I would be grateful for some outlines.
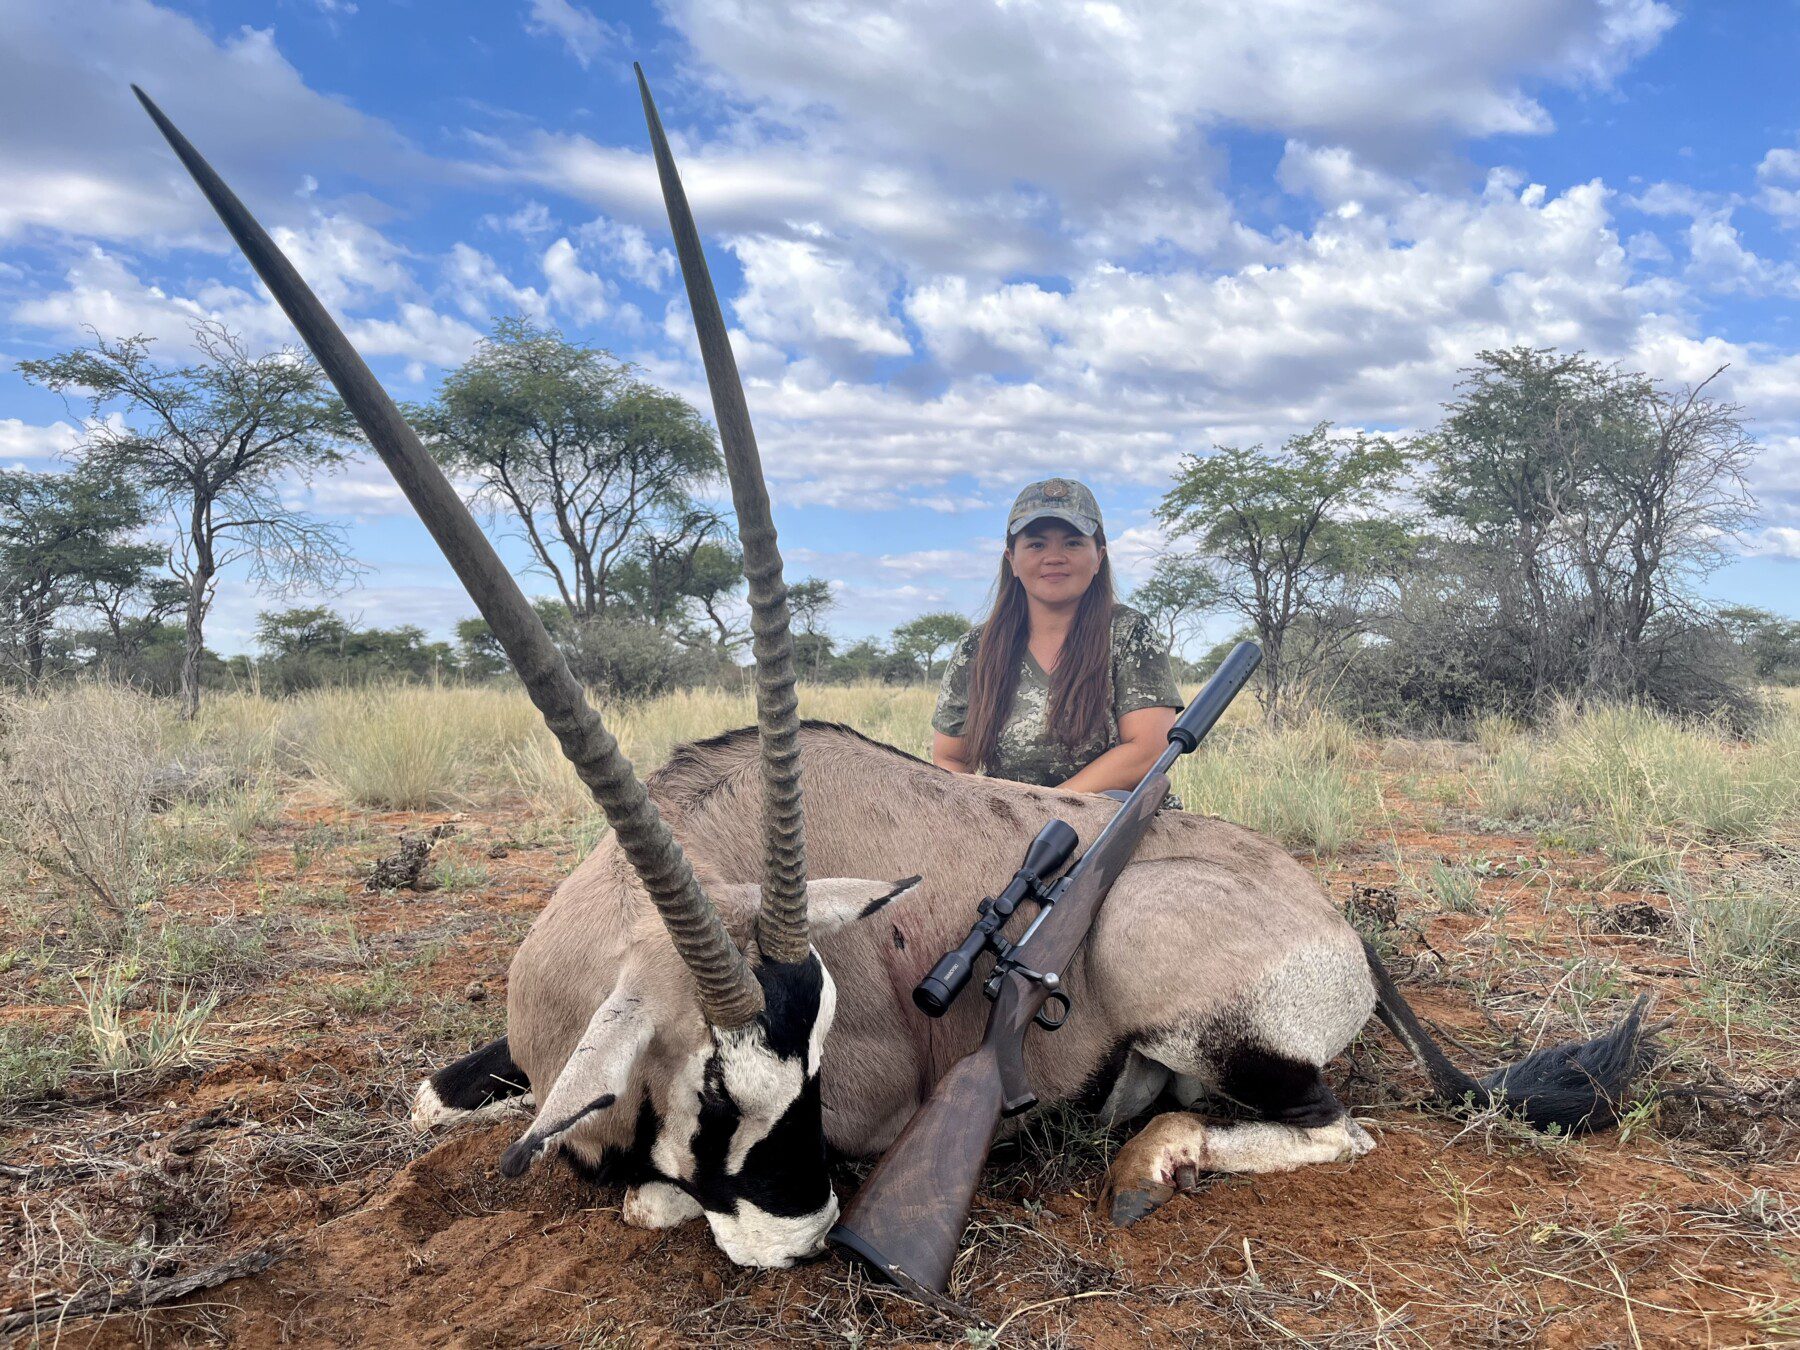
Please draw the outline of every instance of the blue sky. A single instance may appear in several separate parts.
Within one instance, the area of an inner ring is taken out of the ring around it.
[[[1025,480],[1067,472],[1097,489],[1127,583],[1160,544],[1149,514],[1180,455],[1219,443],[1272,442],[1319,419],[1395,432],[1427,427],[1476,350],[1516,343],[1580,347],[1676,383],[1709,376],[1754,419],[1761,518],[1710,592],[1800,616],[1800,253],[1800,111],[1786,94],[1800,16],[1792,3],[1683,5],[1645,0],[1137,0],[926,0],[584,5],[569,1],[294,0],[265,4],[0,0],[0,466],[50,468],[79,435],[71,409],[16,377],[12,363],[77,344],[88,325],[181,348],[195,316],[216,316],[267,347],[292,337],[126,90],[141,82],[280,238],[398,398],[425,399],[500,313],[525,312],[640,363],[652,377],[708,405],[649,161],[629,65],[644,61],[685,175],[747,380],[791,576],[827,576],[838,589],[837,631],[878,634],[926,608],[976,610],[992,577],[1006,503]],[[440,634],[471,608],[378,465],[369,461],[295,494],[344,521],[369,574],[335,604],[373,623],[419,622]],[[223,651],[246,649],[255,611],[275,603],[235,576],[222,585],[209,638]]]

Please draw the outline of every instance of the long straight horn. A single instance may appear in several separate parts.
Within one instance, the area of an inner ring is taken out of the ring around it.
[[[808,955],[805,852],[799,776],[798,711],[787,591],[758,450],[728,334],[689,205],[641,66],[634,64],[661,184],[707,375],[736,511],[752,616],[767,850],[757,930],[760,947],[766,959],[796,963]]]
[[[588,701],[536,614],[458,496],[371,372],[295,269],[222,180],[142,90],[133,85],[134,92],[313,353],[467,589],[577,773],[599,803],[697,983],[702,1009],[709,1022],[727,1029],[751,1022],[763,1009],[762,991],[630,764]]]

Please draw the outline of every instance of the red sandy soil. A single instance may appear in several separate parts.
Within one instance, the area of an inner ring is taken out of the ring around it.
[[[531,822],[516,808],[461,816],[435,856],[462,865],[466,882],[451,892],[364,894],[357,878],[400,832],[444,822],[449,814],[346,812],[297,795],[237,875],[179,895],[169,908],[188,922],[269,920],[265,965],[227,982],[200,1066],[119,1081],[77,1077],[49,1102],[9,1104],[0,1126],[0,1317],[40,1296],[115,1288],[120,1308],[134,1303],[133,1281],[208,1269],[243,1253],[279,1252],[270,1268],[147,1311],[44,1322],[14,1343],[68,1345],[688,1346],[780,1343],[1109,1346],[1291,1343],[1324,1346],[1726,1346],[1787,1343],[1800,1335],[1799,1208],[1792,1046],[1752,1021],[1726,1029],[1699,1002],[1684,950],[1664,932],[1608,934],[1612,906],[1663,897],[1607,890],[1606,864],[1389,795],[1396,817],[1317,870],[1333,895],[1385,929],[1409,997],[1481,1067],[1521,1054],[1548,999],[1550,1039],[1603,1030],[1636,989],[1656,990],[1675,1056],[1663,1077],[1710,1095],[1668,1095],[1625,1133],[1557,1141],[1423,1107],[1423,1081],[1376,1025],[1333,1068],[1334,1085],[1380,1143],[1365,1159],[1274,1176],[1214,1179],[1126,1231],[1111,1229],[1091,1209],[1113,1140],[1066,1115],[997,1150],[953,1286],[961,1319],[870,1286],[831,1258],[785,1273],[734,1269],[697,1222],[674,1232],[636,1232],[618,1220],[619,1196],[547,1167],[507,1182],[495,1170],[519,1118],[418,1138],[401,1127],[412,1082],[500,1029],[508,960],[521,932],[576,856],[566,839],[533,845]],[[79,1016],[64,963],[5,973],[5,1023],[65,1028]],[[1393,845],[1415,870],[1434,858],[1489,859],[1477,913],[1448,912],[1398,883]],[[1620,985],[1584,1013],[1560,993],[1573,962],[1616,966]],[[319,919],[356,926],[362,961],[304,929]],[[368,1007],[342,992],[386,967],[402,981]],[[60,941],[54,925],[28,945]]]

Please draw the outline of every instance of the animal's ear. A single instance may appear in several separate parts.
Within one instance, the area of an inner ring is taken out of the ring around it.
[[[854,878],[830,878],[808,882],[807,899],[809,922],[815,934],[828,935],[860,919],[873,914],[915,890],[921,881],[921,877],[913,876],[897,881],[884,882]]]
[[[503,1154],[499,1170],[509,1178],[520,1175],[535,1158],[586,1115],[611,1106],[625,1090],[633,1067],[652,1037],[652,1019],[643,998],[621,981],[606,1001],[597,1009],[549,1092],[543,1098],[531,1129]]]

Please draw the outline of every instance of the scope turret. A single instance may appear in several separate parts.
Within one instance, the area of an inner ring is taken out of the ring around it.
[[[1077,831],[1060,819],[1054,819],[1045,826],[1028,846],[1023,864],[1003,895],[1010,894],[1022,879],[1026,879],[1030,888],[1039,888],[1045,880],[1056,875],[1065,867],[1079,842]],[[1024,897],[1023,893],[1014,897],[1008,908],[1008,913]]]
[[[1044,883],[1065,867],[1079,841],[1076,831],[1060,818],[1047,824],[1028,846],[1023,864],[1000,895],[983,903],[980,917],[963,943],[940,959],[913,990],[913,1003],[930,1017],[942,1017],[971,979],[975,962],[985,950],[998,945],[1000,931],[1019,903],[1030,897],[1046,904],[1049,898]]]

